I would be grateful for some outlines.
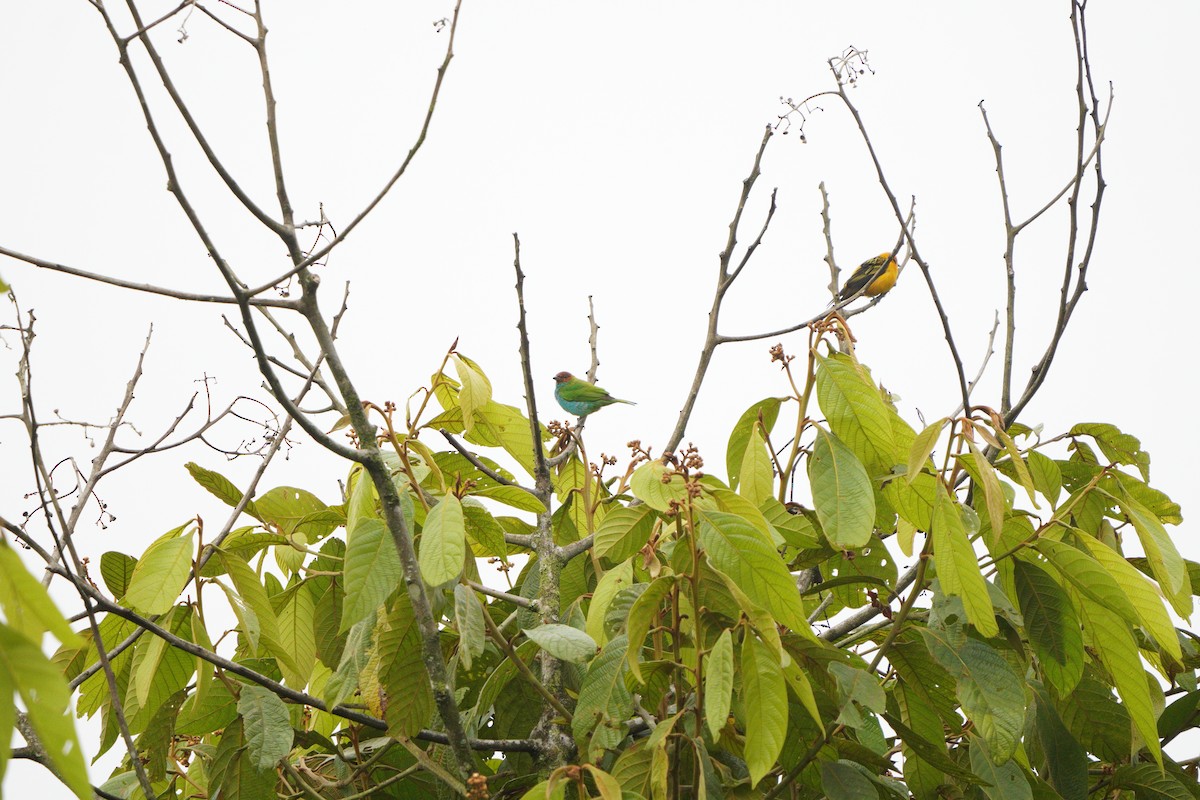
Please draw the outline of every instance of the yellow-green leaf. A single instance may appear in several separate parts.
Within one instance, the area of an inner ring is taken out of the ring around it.
[[[126,605],[149,614],[163,614],[169,610],[187,582],[192,564],[194,532],[189,531],[186,535],[156,542],[143,555],[134,569],[124,599]]]
[[[937,571],[942,591],[947,595],[961,597],[968,619],[983,636],[990,637],[999,633],[992,603],[974,551],[966,535],[958,503],[940,486],[934,506],[932,532]]]
[[[754,636],[748,635],[742,643],[742,700],[745,711],[745,757],[752,787],[756,785],[774,766],[782,749],[787,729],[788,714],[787,689],[780,664],[769,648]]]
[[[419,562],[422,575],[426,582],[434,587],[455,579],[463,570],[466,551],[464,518],[461,503],[456,496],[447,495],[429,510],[419,543]]]
[[[865,468],[852,451],[835,436],[815,425],[816,437],[808,464],[808,470],[815,509],[827,538],[836,549],[851,550],[864,546],[869,540],[874,527],[875,515],[875,499],[870,480]]]
[[[710,651],[704,663],[704,708],[707,725],[714,740],[718,738],[720,730],[725,726],[731,704],[733,684],[733,653],[731,630],[725,629]]]

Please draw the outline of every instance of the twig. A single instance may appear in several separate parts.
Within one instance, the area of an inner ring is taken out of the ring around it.
[[[542,625],[558,622],[560,578],[563,563],[553,536],[551,506],[553,491],[550,469],[541,439],[537,410],[523,290],[524,278],[520,260],[520,242],[518,234],[514,232],[514,266],[518,307],[519,348],[534,459],[535,493],[545,509],[538,512],[533,542],[537,554],[539,619]],[[543,764],[553,766],[565,764],[572,756],[565,742],[572,741],[569,726],[570,715],[562,701],[566,698],[561,661],[544,650],[539,653],[541,676],[532,683],[549,702],[532,734],[538,740]],[[528,669],[509,647],[517,668],[524,674]],[[484,621],[491,622],[486,612]]]
[[[914,237],[909,229],[904,215],[888,182],[865,125],[857,108],[850,99],[842,82],[838,80],[837,94],[854,119],[876,171],[879,184],[883,190],[903,231],[904,237],[907,241],[909,254],[917,263],[923,273],[933,302],[943,327],[944,335],[952,357],[964,407],[969,406],[969,395],[961,358],[954,340],[947,315],[935,287],[929,266],[920,255]],[[831,63],[830,67],[836,77],[838,73]]]
[[[0,245],[0,254],[33,266],[121,288],[182,300],[202,303],[237,304],[239,299],[231,296],[191,293],[145,283],[138,283],[96,273],[35,257]],[[249,300],[250,304],[259,307],[270,307],[292,309],[296,308],[295,301],[284,299],[260,298],[255,297]]]
[[[679,414],[676,425],[665,446],[664,452],[674,451],[682,441],[696,401],[715,350],[723,342],[719,332],[719,317],[724,297],[738,274],[730,274],[730,265],[743,212],[755,183],[761,174],[761,161],[766,148],[773,134],[771,127],[767,126],[754,159],[750,174],[743,180],[742,189],[734,215],[729,225],[729,232],[724,250],[720,253],[718,261],[719,267],[716,287],[709,315],[706,335],[692,383]],[[735,272],[739,273],[746,262],[744,258]],[[759,241],[767,229],[764,225]]]
[[[423,145],[433,117],[444,78],[454,54],[453,49],[462,0],[456,1],[449,29],[449,38],[444,59],[439,67],[427,110],[417,139],[398,168],[372,200],[354,217],[348,225],[325,246],[309,255],[283,274],[247,292],[248,296],[256,296],[285,281],[318,262],[342,242],[374,209],[403,175]]]

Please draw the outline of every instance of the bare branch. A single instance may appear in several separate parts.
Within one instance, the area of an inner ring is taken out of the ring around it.
[[[41,259],[0,245],[0,254],[37,267],[121,288],[182,300],[202,303],[235,304],[239,302],[237,298],[231,297],[185,292],[155,285],[128,281]],[[253,298],[248,301],[253,306],[295,309],[297,304],[292,300],[265,298]]]
[[[348,225],[325,246],[309,255],[285,273],[247,292],[249,296],[255,296],[286,280],[319,261],[341,243],[374,209],[403,175],[423,145],[433,117],[444,78],[454,54],[453,49],[461,5],[461,0],[457,0],[453,13],[445,56],[437,71],[437,75],[425,117],[417,138],[399,167],[378,193],[351,221]]]

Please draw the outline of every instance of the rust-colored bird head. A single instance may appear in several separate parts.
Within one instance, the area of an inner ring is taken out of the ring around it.
[[[560,384],[573,379],[574,376],[569,372],[565,371],[561,371],[554,376],[554,379],[556,383]]]

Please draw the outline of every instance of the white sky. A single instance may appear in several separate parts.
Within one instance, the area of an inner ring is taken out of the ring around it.
[[[639,405],[606,410],[588,423],[589,452],[625,455],[624,442],[635,437],[661,451],[691,379],[730,216],[765,125],[781,111],[778,100],[833,88],[825,61],[851,45],[867,50],[874,70],[853,93],[897,195],[918,197],[918,244],[932,268],[970,374],[979,367],[995,309],[1003,308],[1003,232],[993,160],[977,105],[983,99],[1002,144],[1015,217],[1025,218],[1070,176],[1074,147],[1073,50],[1066,3],[610,3],[598,5],[466,1],[453,61],[428,141],[405,179],[323,268],[326,306],[334,307],[344,280],[353,284],[341,348],[365,398],[400,401],[427,380],[453,339],[488,371],[499,400],[521,405],[510,233],[520,231],[542,417],[562,416],[551,398],[554,372],[587,370],[587,295],[594,295],[600,325],[601,385]],[[1196,263],[1191,238],[1200,214],[1196,108],[1186,94],[1197,77],[1192,45],[1200,10],[1195,3],[1091,4],[1092,64],[1101,92],[1111,79],[1117,95],[1104,156],[1108,188],[1088,290],[1043,390],[1021,419],[1057,434],[1077,421],[1106,421],[1138,436],[1153,456],[1152,482],[1193,512],[1192,453],[1198,444],[1187,405],[1197,392]],[[87,2],[8,3],[0,43],[0,245],[89,270],[195,291],[219,291],[222,283],[171,197],[112,43]],[[451,11],[449,2],[331,4],[295,0],[267,6],[273,72],[292,198],[298,218],[317,218],[319,202],[339,230],[372,196],[414,141],[446,38],[430,24]],[[147,437],[174,417],[203,374],[215,375],[218,400],[262,392],[248,353],[221,324],[221,311],[85,283],[0,259],[0,272],[38,317],[34,384],[42,414],[103,422],[117,405],[150,322],[156,331],[132,418]],[[836,251],[843,269],[892,246],[898,230],[848,115],[828,100],[807,125],[807,145],[791,134],[771,142],[740,239],[754,238],[771,188],[779,186],[779,209],[768,237],[725,305],[724,333],[780,328],[818,312],[826,302],[818,181],[830,191]],[[251,51],[194,12],[181,45],[171,24],[158,32],[157,44],[218,151],[260,204],[273,206],[257,72]],[[927,290],[914,268],[880,306],[852,321],[860,357],[896,395],[907,418],[942,416],[958,403],[951,363]],[[101,495],[118,521],[80,541],[95,564],[106,549],[138,553],[152,538],[197,513],[219,526],[223,510],[179,466],[191,458],[243,482],[255,466],[195,448],[144,462],[110,478]],[[199,152],[155,89],[151,91],[183,180],[224,254],[248,283],[257,284],[286,269],[286,255],[199,162]],[[721,347],[688,435],[722,478],[727,431],[748,404],[786,388],[765,354],[772,341]],[[1061,279],[1065,213],[1049,213],[1018,241],[1019,316],[1016,378],[1022,383],[1043,348]],[[303,440],[262,487],[293,483],[334,502],[343,467]],[[0,504],[9,518],[31,508],[22,434],[10,423],[0,430]],[[56,785],[40,768],[17,763],[4,780],[8,790]],[[71,432],[49,438],[53,457],[91,458],[87,443]],[[998,358],[974,398],[998,406]],[[16,381],[6,376],[0,413],[17,411]],[[1200,558],[1186,522],[1176,538],[1186,556]],[[147,20],[174,6],[158,0],[141,4]],[[243,428],[216,438],[231,446],[250,432]],[[789,352],[802,352],[802,333],[782,340]]]

